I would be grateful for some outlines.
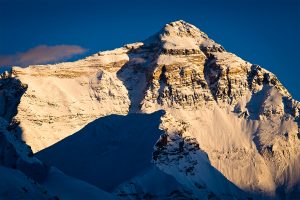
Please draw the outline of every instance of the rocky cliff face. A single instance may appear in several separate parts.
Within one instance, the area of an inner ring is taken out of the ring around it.
[[[153,154],[153,161],[160,170],[172,176],[181,184],[192,189],[194,195],[205,187],[221,198],[226,192],[235,195],[242,195],[240,189],[250,195],[274,198],[284,194],[291,198],[299,193],[300,174],[298,169],[300,165],[300,116],[300,103],[292,98],[286,89],[272,73],[261,67],[250,63],[227,51],[220,45],[209,39],[207,35],[194,26],[183,21],[177,21],[166,25],[163,29],[143,42],[126,45],[121,48],[96,54],[79,61],[52,65],[32,66],[25,68],[13,67],[11,76],[23,86],[21,90],[2,88],[0,92],[0,100],[6,105],[13,105],[12,109],[17,106],[17,113],[13,120],[20,122],[23,140],[36,152],[50,146],[77,131],[93,120],[111,114],[124,115],[137,112],[150,113],[162,109],[166,111],[161,123],[161,128],[165,133],[156,144]],[[11,104],[8,91],[13,91],[20,96],[20,104]],[[207,176],[203,171],[208,166],[215,168],[214,175]],[[213,179],[219,180],[219,184],[228,186],[224,191],[212,184]],[[233,185],[222,182],[225,176]],[[1,116],[6,116],[8,112],[3,112]],[[2,77],[6,80],[12,77]]]

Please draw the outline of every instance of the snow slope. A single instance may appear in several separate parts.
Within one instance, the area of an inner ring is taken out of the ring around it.
[[[95,185],[108,191],[112,191],[117,186],[123,182],[151,166],[151,162],[153,147],[162,132],[158,129],[160,118],[164,113],[159,111],[150,115],[144,114],[132,114],[125,116],[112,115],[101,118],[94,121],[78,132],[70,136],[50,147],[43,150],[36,154],[37,158],[60,169],[68,175],[87,181]]]
[[[42,183],[43,186],[50,192],[56,195],[59,199],[64,200],[70,200],[68,199],[77,200],[87,199],[92,200],[97,200],[101,199],[110,200],[116,199],[116,196],[113,195],[106,192],[102,190],[97,187],[83,181],[72,177],[70,177],[62,173],[62,172],[55,168],[51,168],[47,177]]]
[[[164,169],[160,170],[151,163],[152,157],[153,147],[159,137],[163,132],[159,129],[160,119],[164,112],[160,111],[151,114],[130,114],[126,116],[120,116],[114,115],[101,118],[94,121],[78,132],[68,137],[54,145],[41,151],[36,154],[37,158],[41,159],[44,163],[57,167],[67,174],[93,184],[110,192],[114,191],[117,196],[126,199],[136,195],[140,198],[150,197],[160,199],[170,199],[176,196],[184,198],[197,198],[201,197],[206,198],[210,195],[220,196],[225,192],[230,198],[230,195],[242,196],[247,197],[244,193],[226,179],[225,177],[212,167],[206,157],[204,160],[198,159],[199,168],[202,172],[199,177],[193,179],[199,184],[195,186],[186,176],[181,177],[176,174]],[[168,168],[172,171],[172,165]]]
[[[21,199],[26,200],[51,199],[51,197],[46,190],[41,187],[38,186],[34,181],[30,180],[27,176],[20,172],[20,171],[5,167],[1,166],[0,167],[0,199],[3,200],[17,200]]]
[[[134,198],[134,194],[140,197],[148,193],[147,178],[152,173],[154,178],[167,175],[172,177],[172,183],[182,185],[186,191],[179,191],[184,196],[210,198],[210,192],[219,198],[247,197],[260,198],[293,198],[299,195],[300,174],[298,169],[300,165],[300,103],[294,100],[275,75],[260,66],[250,63],[227,51],[194,26],[181,20],[164,25],[160,31],[144,41],[127,45],[117,49],[98,53],[78,61],[48,65],[32,66],[25,68],[13,67],[12,72],[1,75],[0,82],[0,115],[15,126],[17,135],[25,141],[42,160],[55,166],[68,175],[79,178],[108,191],[122,191],[116,188],[121,184],[127,192],[126,198]],[[135,183],[135,189],[130,188],[130,179]],[[164,110],[165,114],[156,114],[160,110]],[[160,195],[155,191],[151,191],[154,196]],[[169,199],[168,193],[160,194]],[[116,174],[113,178],[108,172]]]

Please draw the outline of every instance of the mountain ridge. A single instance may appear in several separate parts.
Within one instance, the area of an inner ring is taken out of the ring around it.
[[[300,177],[297,168],[300,164],[300,116],[300,103],[292,98],[288,91],[279,81],[275,75],[259,66],[248,62],[229,52],[212,40],[203,32],[191,24],[181,20],[167,24],[158,32],[144,41],[131,44],[109,51],[100,52],[77,61],[50,65],[37,65],[26,68],[13,67],[10,75],[2,75],[0,81],[3,81],[1,100],[7,104],[11,104],[7,99],[12,98],[19,87],[11,89],[8,78],[19,81],[25,90],[16,106],[17,113],[13,120],[20,123],[23,140],[30,145],[35,153],[60,141],[83,128],[90,122],[111,114],[126,115],[130,113],[152,113],[162,109],[166,113],[161,117],[160,129],[164,132],[154,147],[152,161],[158,169],[174,178],[181,184],[190,189],[194,195],[199,193],[197,185],[205,185],[218,196],[220,195],[201,171],[206,162],[240,189],[256,197],[277,198],[284,196],[291,197],[292,192],[299,194]],[[234,190],[227,193],[231,195],[240,194]],[[204,180],[201,184],[196,180]]]

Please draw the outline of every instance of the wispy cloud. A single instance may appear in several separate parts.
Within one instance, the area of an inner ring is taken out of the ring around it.
[[[86,49],[76,45],[58,45],[52,46],[44,45],[40,45],[25,51],[27,52],[22,52],[11,55],[0,55],[0,66],[11,66],[15,65],[20,66],[26,66],[36,64],[44,64],[57,62],[69,59],[73,57],[74,56],[79,55],[84,53],[88,50]]]

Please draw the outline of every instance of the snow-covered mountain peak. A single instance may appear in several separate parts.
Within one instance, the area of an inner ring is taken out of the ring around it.
[[[193,25],[180,20],[165,25],[160,31],[144,41],[126,45],[113,50],[103,51],[77,61],[48,65],[31,66],[27,68],[13,67],[12,74],[3,74],[0,79],[0,96],[1,116],[9,121],[13,119],[15,124],[22,129],[22,137],[35,153],[48,147],[51,151],[52,145],[79,131],[89,123],[107,116],[124,115],[127,122],[128,113],[132,113],[140,119],[139,113],[152,113],[159,110],[166,111],[160,123],[160,131],[164,132],[156,143],[152,157],[153,165],[150,170],[132,179],[135,185],[126,182],[117,190],[119,195],[132,195],[145,186],[139,182],[154,173],[158,175],[162,173],[167,174],[177,186],[183,185],[189,191],[181,191],[180,194],[195,196],[207,195],[209,190],[219,197],[226,192],[230,195],[243,195],[240,189],[260,197],[275,197],[279,191],[280,195],[299,191],[300,179],[299,169],[300,161],[300,103],[292,98],[288,91],[272,73],[258,65],[252,64],[229,52]],[[107,120],[105,126],[94,124],[100,139],[104,133],[115,135],[114,122]],[[120,137],[110,142],[115,145],[125,136],[118,130]],[[132,131],[138,131],[137,135],[146,133],[132,125]],[[67,174],[77,174],[69,171],[75,163],[71,163],[69,168],[64,169]],[[93,148],[97,148],[98,142],[94,134],[87,134],[96,140]],[[109,144],[104,142],[103,149],[109,151]],[[102,156],[111,155],[111,152],[104,152]],[[52,160],[46,156],[45,161]],[[92,148],[90,152],[95,152]]]
[[[193,25],[186,22],[182,20],[178,20],[167,24],[164,26],[160,32],[161,37],[166,36],[173,36],[188,37],[195,38],[199,37],[208,38],[206,34]]]
[[[172,54],[180,52],[184,53],[186,52],[190,54],[193,53],[200,53],[200,48],[219,48],[221,51],[223,48],[212,40],[208,38],[206,34],[193,25],[181,20],[178,21],[172,22],[167,24],[156,34],[151,37],[145,41],[145,44],[151,44],[157,46],[162,46],[162,53],[170,53]]]

